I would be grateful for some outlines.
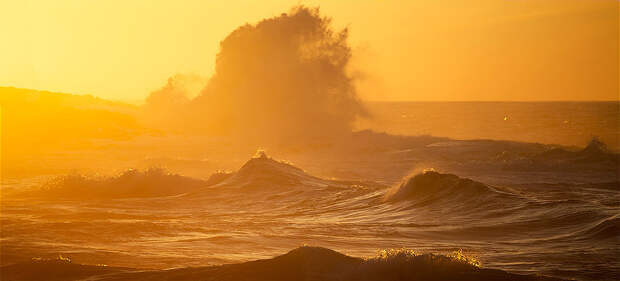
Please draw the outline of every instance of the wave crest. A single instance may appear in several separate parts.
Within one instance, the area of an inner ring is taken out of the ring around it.
[[[620,232],[620,217],[616,216],[609,218],[605,219],[591,227],[582,232],[579,238],[584,239],[590,239],[596,241],[601,241],[617,239]]]
[[[58,199],[94,199],[167,196],[180,194],[194,190],[205,185],[205,181],[170,173],[163,169],[157,168],[151,168],[143,171],[132,169],[126,171],[117,176],[101,177],[94,177],[78,174],[74,174],[57,177],[46,183],[39,189],[30,191],[28,195]]]
[[[476,196],[491,192],[488,186],[482,183],[465,178],[461,178],[452,174],[443,174],[432,170],[428,170],[404,180],[398,187],[394,188],[386,194],[386,201],[419,200],[435,200],[441,198],[452,198],[460,196]]]
[[[274,159],[270,157],[263,151],[259,150],[256,155],[249,160],[235,173],[218,183],[222,185],[240,187],[249,187],[247,186],[262,187],[266,186],[273,187],[285,187],[307,185],[314,185],[322,181],[322,180],[307,173],[303,170],[295,166],[288,162]]]

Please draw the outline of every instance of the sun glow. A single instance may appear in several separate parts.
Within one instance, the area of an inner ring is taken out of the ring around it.
[[[7,43],[0,46],[0,59],[4,66],[0,70],[0,85],[68,93],[93,94],[103,98],[141,103],[151,91],[159,88],[168,78],[178,73],[195,74],[209,78],[214,72],[219,44],[231,30],[246,23],[256,23],[261,19],[280,15],[296,4],[319,6],[324,13],[334,18],[334,23],[338,28],[349,27],[354,54],[353,71],[360,79],[358,86],[364,98],[377,100],[618,100],[618,0],[531,0],[509,1],[481,0],[474,5],[465,0],[439,1],[292,1],[280,0],[258,1],[245,0],[225,1],[85,1],[63,0],[59,1],[4,1],[0,6],[4,12],[0,21],[0,39]]]
[[[0,1],[0,129],[0,280],[22,281],[107,280],[331,281],[564,280],[616,280],[620,218],[620,124],[618,28],[618,0],[417,0],[405,1],[319,0],[135,1],[33,1]]]

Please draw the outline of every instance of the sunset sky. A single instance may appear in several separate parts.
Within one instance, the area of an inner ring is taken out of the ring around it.
[[[178,73],[197,74],[206,77],[212,76],[220,41],[238,26],[281,14],[297,4],[320,6],[323,15],[332,17],[336,28],[349,27],[351,31],[350,43],[354,51],[352,71],[364,73],[358,87],[362,98],[375,100],[618,100],[619,74],[618,19],[618,0],[490,0],[330,1],[239,0],[217,1],[122,1],[52,0],[46,1],[3,1],[0,5],[0,85],[81,94],[90,94],[109,99],[140,102],[151,92],[163,86],[168,78]]]

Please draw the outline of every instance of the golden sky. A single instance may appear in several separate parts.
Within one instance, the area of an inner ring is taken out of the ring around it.
[[[337,28],[348,26],[351,30],[351,42],[354,52],[354,69],[363,72],[365,78],[358,86],[363,98],[375,100],[618,100],[619,74],[619,9],[617,0],[449,0],[370,1],[360,0],[325,1],[243,0],[212,1],[188,0],[101,1],[87,0],[42,0],[38,1],[1,1],[0,9],[0,85],[93,95],[116,100],[141,101],[151,92],[163,86],[168,78],[178,73],[195,74],[208,77],[212,74],[219,42],[237,26],[280,14],[297,4],[320,6],[323,14],[332,17]]]

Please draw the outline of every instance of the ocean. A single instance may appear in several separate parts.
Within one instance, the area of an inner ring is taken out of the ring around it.
[[[372,102],[367,104],[369,118],[359,120],[356,127],[384,131],[392,134],[411,135],[419,135],[423,134],[448,137],[456,139],[482,139],[509,140],[583,147],[595,136],[616,151],[620,150],[620,102]]]
[[[272,149],[242,158],[212,151],[221,151],[198,141],[148,139],[152,143],[161,143],[158,167],[99,175],[64,171],[33,184],[32,177],[16,178],[3,190],[1,206],[0,273],[4,280],[36,280],[46,275],[28,275],[23,272],[63,272],[91,280],[309,280],[418,280],[411,268],[448,274],[445,280],[505,280],[509,278],[489,269],[529,276],[513,280],[543,280],[541,276],[571,280],[616,280],[620,271],[620,193],[618,143],[619,102],[492,103],[488,102],[419,102],[411,103],[372,103],[367,106],[372,119],[358,121],[358,131],[344,141],[305,149]],[[106,148],[108,155],[136,155],[137,140],[124,140]],[[154,158],[99,160],[116,167],[141,166]],[[73,163],[83,156],[82,163],[94,159],[86,152],[70,154]],[[194,157],[187,153],[179,164],[181,151],[201,151]],[[437,267],[445,256],[451,266]],[[55,155],[48,160],[62,162],[63,156]],[[82,269],[66,268],[68,261]],[[411,267],[395,266],[396,260]],[[211,155],[206,166],[203,155]]]

